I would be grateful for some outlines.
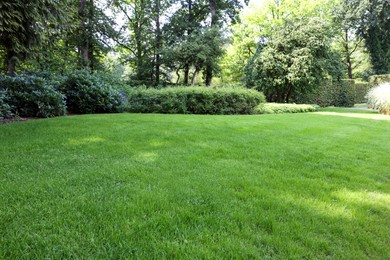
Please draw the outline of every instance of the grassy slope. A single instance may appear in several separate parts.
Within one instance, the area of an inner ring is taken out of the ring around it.
[[[244,257],[277,258],[340,258],[359,259],[390,258],[390,121],[341,117],[328,115],[311,114],[243,116],[141,115],[120,114],[78,116],[0,125],[0,258],[86,257],[103,258],[133,257],[148,258],[196,256],[218,258]]]

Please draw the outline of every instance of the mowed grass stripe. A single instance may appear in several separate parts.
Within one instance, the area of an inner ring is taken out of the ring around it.
[[[71,258],[114,258],[127,257],[150,258],[347,258],[390,258],[390,152],[390,121],[311,114],[244,116],[155,115],[124,114],[75,116],[0,125],[0,258]]]

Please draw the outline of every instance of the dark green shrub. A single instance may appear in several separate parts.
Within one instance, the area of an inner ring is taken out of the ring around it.
[[[112,113],[119,112],[122,108],[121,96],[118,91],[114,90],[104,82],[96,75],[92,74],[87,71],[79,71],[68,75],[68,76],[63,83],[59,86],[59,90],[66,96],[66,103],[69,112],[78,114],[101,113]]]
[[[366,103],[367,101],[366,95],[370,88],[372,88],[373,85],[367,82],[356,82],[355,80],[355,86],[354,84],[355,92],[355,103],[357,104],[362,103]]]
[[[9,98],[6,91],[4,90],[0,90],[0,120],[12,117],[12,106],[8,104],[9,102]]]
[[[316,89],[312,92],[305,95],[296,100],[297,103],[305,103],[316,104],[322,107],[330,106],[349,107],[353,106],[355,103],[355,85],[354,80],[350,80],[332,81],[329,80]]]
[[[332,106],[342,107],[352,107],[355,103],[355,81],[353,80],[349,80],[345,79],[347,80],[342,80],[339,82],[334,82],[335,91],[335,95],[333,98]]]
[[[8,99],[8,103],[12,108],[12,112],[20,116],[31,117],[51,117],[64,115],[66,110],[65,97],[51,86],[46,84],[45,80],[39,77],[31,76],[22,76],[11,77],[3,75],[4,76],[0,76],[0,89],[6,92]]]
[[[255,109],[255,113],[258,114],[271,114],[292,113],[299,113],[310,112],[314,112],[319,110],[319,106],[315,105],[304,104],[300,104],[278,103],[265,103],[258,105]]]
[[[173,87],[162,89],[138,89],[130,92],[128,96],[130,112],[149,113],[204,114],[251,114],[256,106],[261,103],[265,102],[265,98],[263,94],[254,90],[227,88],[188,87]]]

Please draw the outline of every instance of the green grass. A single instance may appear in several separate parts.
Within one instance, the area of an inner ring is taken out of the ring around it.
[[[53,258],[142,258],[222,258],[295,259],[299,258],[368,259],[390,259],[390,121],[356,118],[310,113],[297,114],[242,116],[216,116],[128,114],[75,116],[0,125],[0,258],[30,258],[34,259]]]

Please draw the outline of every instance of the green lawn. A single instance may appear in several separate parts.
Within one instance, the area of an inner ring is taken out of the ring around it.
[[[87,258],[143,258],[257,258],[295,259],[299,258],[368,259],[390,259],[390,120],[381,120],[340,116],[333,114],[310,113],[296,114],[240,116],[163,115],[127,114],[75,116],[0,125],[0,259]]]

